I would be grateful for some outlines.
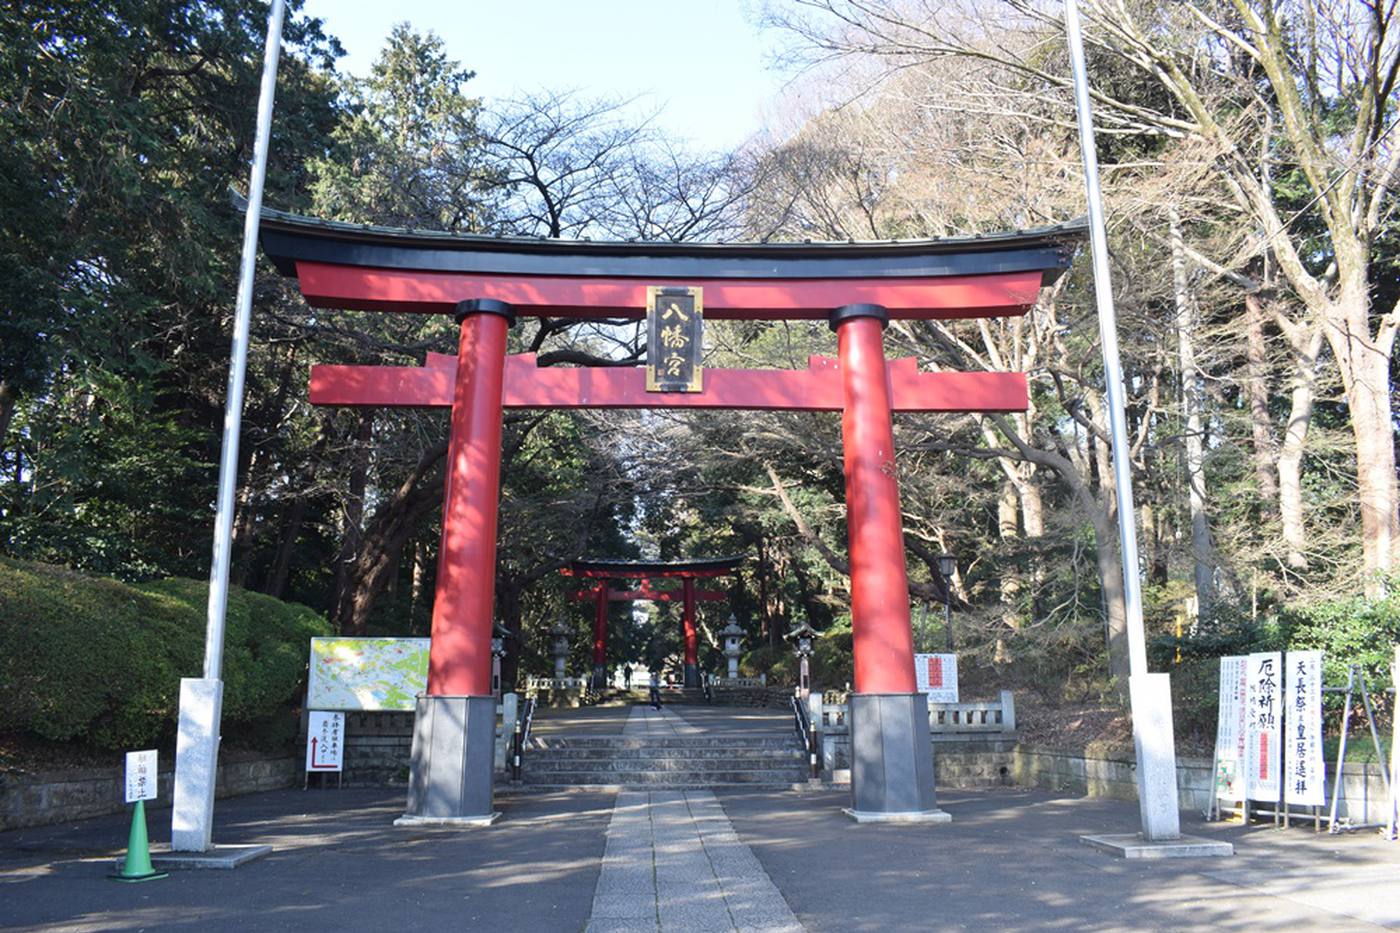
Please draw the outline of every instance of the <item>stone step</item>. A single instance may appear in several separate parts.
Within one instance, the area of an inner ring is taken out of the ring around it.
[[[529,749],[625,749],[668,748],[684,749],[725,748],[738,749],[753,748],[789,748],[800,747],[795,737],[704,736],[624,736],[552,737],[535,736],[530,739]]]
[[[758,770],[715,770],[711,772],[687,772],[683,770],[667,770],[663,773],[652,770],[614,770],[610,772],[583,772],[579,770],[531,770],[526,766],[524,776],[525,785],[544,785],[564,787],[611,786],[666,787],[709,787],[729,785],[792,785],[806,781],[806,770],[799,768],[778,768]]]
[[[803,760],[796,757],[746,759],[742,760],[726,759],[699,760],[678,758],[662,759],[638,759],[597,761],[563,760],[534,757],[525,759],[524,766],[527,771],[536,771],[604,773],[623,771],[688,771],[697,772],[767,770],[801,768]]]
[[[797,745],[783,747],[751,747],[731,748],[717,747],[695,748],[563,748],[529,749],[526,753],[531,760],[573,760],[577,761],[650,760],[668,759],[683,760],[750,760],[760,758],[800,758],[805,757],[802,749]]]

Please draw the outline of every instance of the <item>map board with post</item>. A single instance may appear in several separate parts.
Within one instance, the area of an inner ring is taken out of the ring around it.
[[[417,695],[426,692],[430,638],[318,637],[311,639],[308,709],[339,711],[413,711]]]

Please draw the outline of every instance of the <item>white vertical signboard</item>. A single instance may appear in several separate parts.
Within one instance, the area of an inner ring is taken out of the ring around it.
[[[915,665],[917,689],[926,694],[929,703],[958,703],[957,655],[952,653],[920,653],[915,655]]]
[[[1248,799],[1278,801],[1281,789],[1280,785],[1282,686],[1282,655],[1278,652],[1251,653],[1247,659],[1247,705],[1246,730],[1247,744],[1245,789]]]
[[[1287,707],[1286,739],[1284,743],[1284,768],[1283,772],[1285,803],[1303,806],[1320,806],[1325,803],[1322,743],[1322,651],[1291,651],[1286,654],[1285,701]]]
[[[344,712],[309,711],[308,716],[308,726],[305,771],[328,772],[341,772],[343,767]]]
[[[1216,744],[1216,797],[1232,801],[1245,800],[1245,791],[1243,770],[1247,756],[1246,721],[1247,705],[1247,659],[1243,656],[1229,656],[1220,658],[1219,689],[1219,709]]]
[[[157,779],[158,751],[153,749],[125,753],[125,803],[132,803],[143,800],[153,800],[157,798],[158,783]]]

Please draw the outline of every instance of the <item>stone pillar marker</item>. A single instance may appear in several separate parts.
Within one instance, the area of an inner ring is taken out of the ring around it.
[[[849,546],[855,684],[850,700],[852,759],[852,806],[845,811],[858,822],[912,821],[948,822],[951,818],[936,806],[932,752],[925,695],[917,691],[892,428],[892,412],[882,332],[889,319],[884,307],[870,304],[846,305],[832,312],[829,323],[837,335],[844,403],[842,429]]]
[[[507,330],[514,323],[508,304],[481,298],[458,304],[460,339],[452,410],[439,565],[433,610],[427,694],[417,698],[407,809],[395,825],[490,825],[500,814],[492,809],[492,775],[496,701],[492,691],[492,651],[495,567],[502,426],[502,400]]]

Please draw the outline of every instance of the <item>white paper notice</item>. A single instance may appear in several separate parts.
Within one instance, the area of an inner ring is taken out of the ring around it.
[[[915,654],[915,665],[917,689],[926,694],[930,703],[958,703],[958,695],[957,655],[949,653],[943,654],[921,654]]]
[[[1247,755],[1246,743],[1247,659],[1243,656],[1229,656],[1220,658],[1219,693],[1219,709],[1216,746],[1216,797],[1232,801],[1245,800],[1243,770]]]
[[[306,754],[306,771],[339,772],[343,769],[344,742],[344,712],[309,711],[308,716],[308,728]]]
[[[1323,651],[1291,651],[1286,654],[1285,700],[1287,707],[1286,740],[1284,744],[1284,790],[1286,803],[1304,806],[1320,806],[1325,803],[1322,743],[1322,709],[1321,700]]]
[[[1249,799],[1277,802],[1280,794],[1281,728],[1282,692],[1282,655],[1278,652],[1251,653],[1247,659],[1247,703],[1246,730],[1247,746],[1245,788]]]
[[[125,803],[133,803],[139,800],[153,800],[157,798],[157,777],[158,751],[153,749],[125,753]]]

